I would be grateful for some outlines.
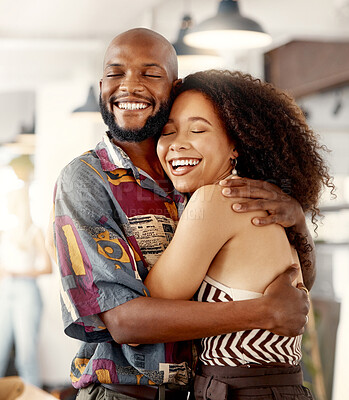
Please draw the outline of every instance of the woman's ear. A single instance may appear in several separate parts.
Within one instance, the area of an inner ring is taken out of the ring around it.
[[[233,145],[231,149],[230,155],[231,159],[236,159],[239,155],[235,145]]]

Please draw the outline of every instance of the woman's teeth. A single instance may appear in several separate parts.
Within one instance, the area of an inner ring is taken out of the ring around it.
[[[196,165],[201,161],[197,159],[184,159],[182,160],[172,160],[170,163],[174,169],[175,168],[182,166],[194,166]]]

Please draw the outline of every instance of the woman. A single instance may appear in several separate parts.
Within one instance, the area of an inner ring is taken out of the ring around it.
[[[40,275],[52,273],[51,260],[44,246],[44,237],[40,229],[33,222],[30,211],[29,185],[33,166],[28,156],[20,156],[13,159],[10,164],[22,184],[21,188],[8,192],[8,210],[13,219],[12,223],[0,236],[0,310],[1,330],[0,353],[0,377],[5,376],[13,344],[15,345],[15,366],[18,373],[25,382],[38,387],[43,386],[40,375],[38,346],[39,342],[39,331],[43,307],[41,295],[37,280]]]
[[[298,263],[297,251],[306,251],[304,242],[277,224],[261,229],[250,223],[256,213],[235,214],[231,217],[231,201],[223,197],[217,183],[231,174],[271,182],[299,201],[304,211],[310,212],[314,224],[319,213],[317,206],[323,185],[334,188],[320,152],[325,149],[318,144],[316,137],[306,124],[302,112],[289,97],[267,84],[237,72],[210,70],[189,75],[177,90],[170,117],[158,142],[158,155],[163,167],[177,190],[193,194],[179,222],[174,238],[147,277],[146,283],[153,297],[184,299],[194,298],[199,301],[244,301],[261,296],[270,282],[291,264]],[[202,339],[199,370],[195,380],[195,399],[269,398],[312,398],[310,392],[302,386],[302,377],[299,364],[301,357],[301,337],[291,338],[282,337],[261,329],[257,329]],[[299,272],[298,282],[303,279]]]

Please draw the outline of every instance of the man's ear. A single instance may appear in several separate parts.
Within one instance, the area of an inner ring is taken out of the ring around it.
[[[174,89],[181,85],[182,81],[182,79],[177,79],[173,81],[172,85],[172,89]]]
[[[102,87],[103,79],[100,79],[99,84],[99,88],[101,93]]]

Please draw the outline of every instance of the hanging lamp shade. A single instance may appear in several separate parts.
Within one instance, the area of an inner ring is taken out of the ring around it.
[[[100,109],[97,101],[94,92],[93,86],[90,86],[88,94],[87,99],[84,105],[73,110],[73,114],[84,113],[100,113]]]
[[[182,19],[181,25],[176,42],[173,45],[176,51],[178,59],[179,70],[189,70],[206,69],[220,66],[222,59],[214,50],[210,49],[199,48],[195,47],[189,46],[183,41],[184,36],[192,25],[192,19],[190,15],[185,15]]]
[[[215,16],[205,20],[188,31],[184,37],[184,41],[187,45],[201,48],[222,49],[245,49],[261,47],[265,46],[271,43],[271,39],[270,35],[266,33],[258,23],[251,19],[245,17],[240,14],[238,2],[234,0],[221,0],[219,4],[218,11]]]

